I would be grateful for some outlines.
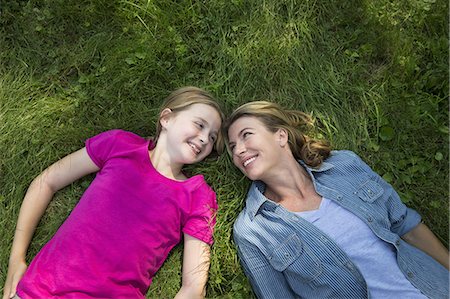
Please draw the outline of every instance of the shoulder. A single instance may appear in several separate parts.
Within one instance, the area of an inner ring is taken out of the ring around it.
[[[106,131],[105,131],[98,134],[88,139],[88,140],[92,141],[97,140],[122,141],[135,142],[142,142],[146,141],[146,139],[134,133],[120,129],[114,129]]]
[[[254,228],[254,225],[251,220],[249,216],[247,207],[244,207],[239,214],[234,223],[233,228],[233,237],[236,243],[237,242],[244,240],[252,235],[252,232]]]
[[[364,178],[368,176],[370,177],[377,176],[369,165],[367,165],[361,157],[355,153],[351,151],[347,150],[338,150],[336,151],[332,151],[330,156],[324,162],[324,163],[329,171],[326,171],[321,174],[323,176],[330,176],[334,178],[339,176],[343,176],[354,179],[359,180]]]
[[[127,131],[119,129],[114,129],[99,134],[90,139],[104,140],[104,142],[110,143],[114,148],[119,149],[128,149],[142,146],[148,143],[148,140],[132,132]]]
[[[336,163],[336,164],[340,163],[351,162],[360,161],[361,159],[357,154],[352,151],[348,150],[333,150],[330,155],[325,161],[328,163]]]
[[[116,141],[119,141],[133,143],[142,143],[147,141],[147,139],[140,136],[132,132],[119,129],[114,129],[104,132],[107,134],[112,138],[116,139]]]
[[[343,168],[345,169],[350,167],[351,168],[357,167],[358,168],[363,167],[361,168],[366,168],[367,166],[361,157],[352,151],[348,150],[333,150],[328,158],[324,162],[325,165],[331,166],[335,169],[339,169]]]
[[[254,221],[254,217],[257,211],[260,207],[264,200],[261,198],[262,192],[258,187],[262,188],[262,182],[258,181],[253,181],[248,190],[246,196],[245,207],[242,209],[234,223],[234,233],[235,237],[244,236],[242,237],[250,236],[251,232],[258,229],[258,224]]]
[[[194,199],[193,204],[199,206],[206,204],[217,211],[218,206],[216,198],[216,194],[210,185],[204,179],[203,175],[196,175],[196,176],[189,178],[187,182],[185,182],[185,186],[188,191],[193,199]]]
[[[114,129],[116,130],[111,130],[100,133],[86,140],[86,148],[89,155],[99,167],[103,166],[104,162],[116,155],[120,155],[126,152],[134,151],[141,148],[147,144],[147,140],[133,133],[124,130]]]

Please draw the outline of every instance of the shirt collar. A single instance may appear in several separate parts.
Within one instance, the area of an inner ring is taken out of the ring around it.
[[[264,193],[266,186],[264,182],[257,180],[252,182],[247,196],[246,203],[250,219],[252,220],[260,210],[264,203],[269,206],[273,209],[279,205],[264,196]],[[307,171],[310,175],[315,184],[315,173],[318,173],[326,171],[334,167],[334,165],[330,163],[324,162],[317,168],[313,168],[306,165],[302,160],[297,160]]]

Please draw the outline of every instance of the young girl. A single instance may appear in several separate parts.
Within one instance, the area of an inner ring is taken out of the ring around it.
[[[187,178],[182,170],[183,165],[201,161],[211,153],[214,148],[220,154],[223,143],[220,131],[223,115],[218,105],[208,93],[196,87],[186,87],[174,91],[166,100],[160,112],[156,135],[153,140],[148,140],[126,131],[113,130],[102,133],[87,140],[85,147],[65,157],[48,168],[33,180],[26,194],[20,210],[12,248],[3,298],[144,298],[154,275],[161,266],[171,249],[184,237],[184,246],[182,272],[182,286],[175,298],[202,298],[205,294],[205,287],[209,265],[209,246],[213,241],[213,229],[217,207],[215,194],[205,181],[202,174]],[[25,256],[35,228],[55,192],[83,176],[97,171],[97,175],[68,218],[62,225],[51,240],[45,245],[27,268]]]

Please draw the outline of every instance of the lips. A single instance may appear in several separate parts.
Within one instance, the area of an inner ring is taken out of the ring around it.
[[[255,156],[245,159],[243,163],[242,164],[245,169],[249,164],[250,164],[256,160],[257,156]]]
[[[198,155],[202,152],[201,151],[200,147],[199,147],[196,145],[190,142],[188,142],[188,144],[192,149],[195,154]]]

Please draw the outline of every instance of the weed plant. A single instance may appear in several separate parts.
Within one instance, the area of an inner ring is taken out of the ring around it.
[[[328,139],[334,148],[353,150],[398,190],[403,201],[422,215],[425,222],[448,247],[448,200],[448,2],[441,0],[358,1],[226,0],[197,1],[139,0],[8,0],[0,6],[0,234],[0,285],[3,286],[16,221],[21,202],[31,180],[52,162],[81,147],[86,138],[111,128],[122,128],[146,136],[152,135],[159,105],[170,91],[184,85],[200,86],[214,93],[228,112],[246,101],[265,99],[277,102],[286,107],[304,110],[316,118],[317,136]],[[203,173],[218,194],[219,210],[207,293],[209,298],[252,298],[251,289],[239,265],[232,239],[232,225],[243,205],[249,183],[225,155],[214,161],[208,161],[188,169],[193,173]],[[86,177],[57,193],[40,223],[28,252],[29,261],[51,237],[72,209],[93,177]],[[181,249],[178,245],[155,277],[148,294],[152,298],[172,298],[180,287]]]

